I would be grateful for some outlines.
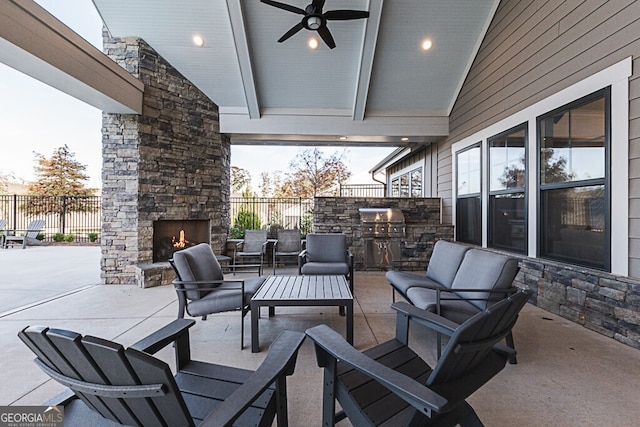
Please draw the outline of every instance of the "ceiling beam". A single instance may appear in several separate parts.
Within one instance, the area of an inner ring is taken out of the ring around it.
[[[382,9],[384,0],[371,0],[369,6],[370,15],[366,22],[366,28],[363,35],[362,52],[357,80],[353,111],[353,120],[360,121],[364,120],[367,100],[374,60],[382,13]]]
[[[32,0],[1,0],[0,5],[0,62],[5,64],[99,109],[106,112],[129,114],[142,112],[144,84],[131,75],[102,52],[77,34]]]
[[[236,52],[241,74],[241,77],[244,89],[245,98],[250,119],[260,119],[260,108],[257,95],[254,76],[246,30],[243,10],[240,0],[227,0],[227,7],[233,35]]]

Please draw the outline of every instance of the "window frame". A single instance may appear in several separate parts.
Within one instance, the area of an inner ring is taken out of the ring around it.
[[[491,136],[486,139],[487,151],[487,177],[488,181],[487,190],[487,246],[506,251],[522,254],[526,254],[528,246],[529,210],[528,198],[529,192],[528,184],[529,180],[529,164],[528,160],[529,152],[529,138],[528,123],[524,122],[495,135]],[[492,141],[497,140],[521,130],[524,132],[524,186],[497,190],[491,190],[491,177],[492,168],[491,159],[491,145]],[[522,250],[498,245],[494,242],[492,208],[493,201],[492,196],[511,195],[514,194],[522,194],[524,199],[524,241]]]
[[[536,117],[537,136],[536,141],[536,191],[538,199],[536,219],[538,232],[536,249],[536,257],[553,260],[605,271],[611,271],[612,247],[612,232],[611,228],[612,222],[612,199],[611,194],[612,172],[611,166],[612,148],[612,87],[608,86],[589,94]],[[542,183],[541,155],[542,147],[542,135],[541,128],[543,120],[549,117],[578,108],[600,98],[604,98],[605,105],[604,110],[604,177],[571,181],[548,183]],[[543,217],[544,191],[593,187],[598,185],[604,185],[605,210],[604,257],[602,268],[586,262],[581,263],[574,260],[570,261],[563,257],[546,254],[544,250],[546,244]]]
[[[483,213],[484,209],[483,194],[484,185],[483,178],[483,171],[484,167],[483,162],[483,146],[482,141],[479,141],[474,144],[467,146],[460,150],[456,151],[454,158],[455,158],[455,175],[454,183],[456,190],[456,194],[455,203],[456,207],[455,214],[456,226],[454,230],[456,240],[466,243],[481,245],[483,239],[484,217]],[[479,221],[480,227],[479,233],[480,237],[479,241],[460,240],[459,235],[459,230],[458,217],[459,213],[457,208],[458,200],[465,199],[471,199],[474,198],[478,198],[480,205],[479,209],[480,215]],[[479,175],[480,180],[479,185],[479,192],[467,193],[462,195],[458,194],[459,167],[459,155],[472,150],[477,148],[479,151]]]

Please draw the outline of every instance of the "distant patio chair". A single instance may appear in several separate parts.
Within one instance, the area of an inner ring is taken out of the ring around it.
[[[246,262],[243,260],[252,258],[259,260],[258,271],[260,277],[262,274],[264,259],[268,239],[267,234],[267,230],[246,230],[244,239],[235,246],[233,260],[233,270],[239,265],[241,266]],[[243,262],[238,263],[239,259]]]
[[[273,247],[273,274],[276,275],[276,269],[278,258],[289,258],[294,257],[297,261],[297,257],[302,249],[302,243],[300,230],[296,229],[279,229],[277,232],[277,239]]]
[[[5,235],[4,242],[4,246],[6,249],[10,245],[21,245],[24,250],[29,243],[38,243],[40,242],[36,239],[38,235],[43,229],[45,224],[45,220],[41,219],[37,219],[30,222],[25,230],[23,235],[17,235],[18,230],[14,230],[12,235]]]
[[[6,231],[5,230],[7,221],[3,219],[0,219],[0,247],[4,248],[4,244],[6,235]]]
[[[241,348],[243,348],[244,326],[244,317],[248,312],[251,298],[264,281],[263,277],[233,280],[224,280],[224,276],[219,263],[209,244],[203,243],[174,253],[170,262],[176,273],[177,277],[173,282],[178,295],[178,318],[183,318],[186,313],[194,317],[202,316],[203,321],[210,314],[239,310],[241,314]]]
[[[353,276],[354,266],[354,261],[353,256],[347,246],[346,235],[335,233],[309,233],[306,238],[306,248],[299,254],[298,263],[298,272],[302,275],[344,275],[348,279],[351,292],[353,293],[354,287],[354,280]]]

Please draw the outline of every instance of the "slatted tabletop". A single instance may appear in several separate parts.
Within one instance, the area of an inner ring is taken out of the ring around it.
[[[353,296],[350,291],[348,284],[344,276],[269,276],[264,283],[251,299],[251,316],[252,328],[251,332],[252,352],[259,352],[259,328],[258,323],[261,306],[275,307],[280,306],[331,306],[346,307],[346,333],[348,342],[353,343]],[[270,315],[274,311],[270,310]]]

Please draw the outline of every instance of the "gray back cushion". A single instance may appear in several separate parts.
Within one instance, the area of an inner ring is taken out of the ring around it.
[[[185,281],[210,281],[223,280],[224,277],[220,266],[209,244],[203,243],[174,253],[173,258],[180,280]],[[187,299],[197,300],[207,294],[204,292],[187,292]],[[216,286],[214,284],[192,285],[187,284],[183,286],[187,289],[196,289],[199,287],[211,288]]]
[[[511,287],[513,281],[518,271],[518,260],[514,258],[485,250],[475,249],[470,249],[466,254],[452,284],[452,289],[488,289],[492,290],[499,289],[505,289]],[[455,292],[463,298],[489,298],[490,293],[478,292]],[[470,301],[470,303],[483,310],[494,303],[486,301]],[[493,294],[492,298],[503,297],[499,294]]]
[[[436,242],[430,259],[426,273],[427,277],[448,288],[452,286],[453,281],[466,253],[470,248],[467,246],[442,240]]]
[[[347,249],[346,236],[343,234],[335,234],[309,233],[306,238],[307,261],[312,262],[347,262]]]

